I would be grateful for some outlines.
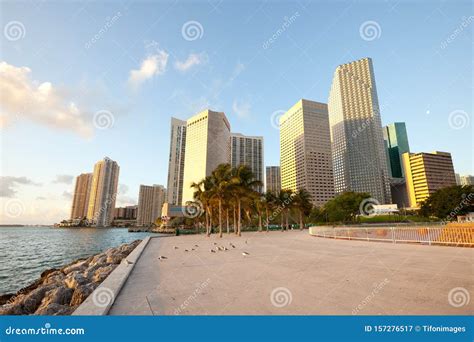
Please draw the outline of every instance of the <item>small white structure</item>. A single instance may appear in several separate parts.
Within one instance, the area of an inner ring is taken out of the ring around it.
[[[474,222],[474,212],[470,212],[465,215],[459,215],[457,218],[457,219],[459,223],[470,222]]]
[[[398,204],[385,204],[381,205],[373,205],[373,210],[372,215],[381,215],[394,214],[399,213],[399,211],[397,205]]]

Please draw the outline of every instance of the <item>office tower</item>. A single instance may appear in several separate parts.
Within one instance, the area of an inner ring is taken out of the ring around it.
[[[406,185],[409,202],[410,207],[416,208],[433,193],[441,188],[456,185],[455,175],[452,161],[450,153],[436,151],[431,153],[404,153],[402,156],[403,167],[406,180]]]
[[[468,175],[463,175],[461,176],[460,177],[460,185],[464,185],[462,186],[469,185],[474,185],[474,176]]]
[[[405,123],[401,122],[396,122],[388,125],[383,128],[383,133],[384,139],[386,143],[387,149],[389,173],[390,177],[396,178],[400,178],[404,177],[403,173],[403,169],[401,163],[401,156],[403,153],[410,152],[407,133]]]
[[[263,145],[263,137],[249,136],[245,136],[239,133],[231,133],[231,140],[230,147],[231,145],[230,163],[232,167],[237,167],[240,165],[247,165],[251,170],[254,175],[256,180],[262,182],[262,186],[259,186],[256,190],[262,193],[264,180],[263,177],[264,150]]]
[[[267,166],[266,169],[266,192],[271,192],[275,194],[279,193],[281,189],[281,180],[280,167],[278,166]]]
[[[220,164],[230,162],[230,125],[224,113],[205,110],[187,120],[186,133],[186,148],[184,168],[183,189],[183,193],[182,204],[193,200],[194,190],[190,187],[193,182],[199,182],[208,175]]]
[[[82,219],[87,217],[88,208],[89,202],[90,191],[92,182],[93,173],[83,173],[76,177],[72,206],[71,211],[71,219]]]
[[[167,201],[173,205],[181,205],[183,188],[184,165],[186,140],[186,121],[179,120],[175,118],[171,118],[170,148],[168,173],[167,190]]]
[[[138,205],[133,205],[135,206],[128,206],[115,208],[114,220],[115,219],[134,220],[137,218]]]
[[[459,174],[457,173],[455,173],[456,184],[459,185],[461,185],[461,179]]]
[[[360,60],[338,66],[335,72],[329,96],[328,104],[334,174],[335,190],[337,194],[345,191],[366,192],[382,204],[391,203],[389,175],[382,131],[380,112],[372,62],[371,58],[365,58]]]
[[[303,188],[311,194],[313,204],[320,206],[334,197],[333,168],[331,160],[331,150],[327,104],[301,99],[280,118],[280,156],[281,178],[281,188],[296,191]]]
[[[156,185],[150,186],[144,185],[140,185],[138,206],[137,219],[137,226],[143,226],[152,225],[157,219],[161,217],[162,207],[165,201],[166,195],[166,189],[161,185]]]
[[[97,227],[105,227],[109,226],[113,220],[118,185],[119,169],[118,163],[106,157],[95,164],[92,180],[87,218],[91,223]]]

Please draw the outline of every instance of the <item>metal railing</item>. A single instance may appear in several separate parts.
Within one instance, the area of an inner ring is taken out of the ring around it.
[[[474,227],[452,227],[446,225],[442,226],[393,227],[309,227],[309,233],[314,236],[329,238],[355,240],[378,241],[397,243],[417,243],[431,245],[442,245],[457,246],[474,247]]]

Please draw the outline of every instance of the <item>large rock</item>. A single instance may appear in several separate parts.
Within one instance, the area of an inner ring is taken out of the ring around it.
[[[119,264],[123,258],[124,258],[129,254],[125,253],[117,253],[116,251],[116,253],[108,255],[106,261],[107,263],[112,264]]]
[[[55,303],[51,303],[49,304],[44,306],[42,305],[35,313],[35,315],[70,315],[75,309],[76,308],[67,305],[63,305]]]
[[[41,303],[44,297],[47,292],[54,288],[53,285],[44,285],[37,288],[26,295],[21,299],[19,303],[15,300],[13,304],[17,303],[22,306],[24,312],[28,314],[34,313]]]
[[[81,285],[87,284],[88,280],[83,274],[78,272],[79,271],[75,271],[70,273],[69,273],[64,280],[64,283],[68,288],[75,289]]]
[[[70,302],[69,305],[72,306],[76,306],[81,304],[95,289],[98,285],[97,283],[91,283],[89,284],[81,285],[75,289]]]
[[[66,276],[65,276],[63,272],[59,271],[56,271],[51,273],[44,279],[43,284],[61,284],[64,280]]]
[[[101,267],[96,270],[93,275],[92,280],[93,282],[97,282],[100,283],[115,269],[117,265],[110,265],[102,267]]]
[[[75,271],[84,271],[84,270],[88,265],[90,261],[88,259],[84,260],[80,260],[69,265],[63,268],[62,271],[64,274],[68,274]]]
[[[68,305],[72,297],[74,290],[65,286],[61,286],[48,291],[43,299],[40,307],[43,306],[48,306],[48,305],[53,303],[63,305]]]

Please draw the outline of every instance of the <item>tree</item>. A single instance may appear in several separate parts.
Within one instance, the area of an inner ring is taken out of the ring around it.
[[[311,194],[304,189],[299,189],[299,191],[295,193],[293,204],[294,202],[294,207],[298,210],[299,214],[299,222],[300,230],[303,230],[304,226],[304,215],[309,215],[311,211],[312,207],[311,198]]]
[[[354,222],[359,212],[360,205],[363,200],[367,198],[370,198],[370,194],[366,193],[348,192],[344,192],[327,202],[324,207],[327,217],[330,222]]]
[[[458,186],[456,185],[443,188],[438,190],[432,194],[421,204],[420,211],[420,215],[427,217],[432,216],[449,221],[455,220],[458,215],[463,215],[474,210],[474,186],[470,185],[464,186]]]
[[[210,180],[211,182],[210,194],[210,198],[216,200],[218,204],[219,228],[219,237],[222,237],[222,217],[223,203],[227,196],[231,185],[231,168],[230,164],[221,164],[212,172]]]

